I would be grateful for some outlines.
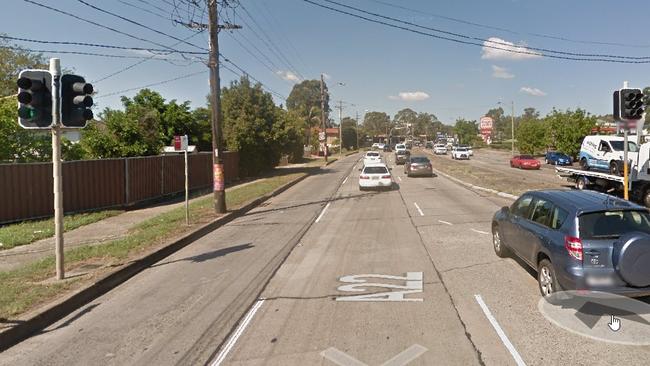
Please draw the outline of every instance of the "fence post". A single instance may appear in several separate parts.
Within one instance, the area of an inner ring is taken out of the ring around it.
[[[161,155],[161,172],[160,176],[161,180],[161,196],[165,195],[164,194],[164,166],[165,160],[164,155]]]
[[[125,179],[125,183],[124,181],[125,187],[125,206],[128,206],[130,202],[130,189],[129,162],[129,158],[124,158],[124,165],[125,173],[124,171]]]

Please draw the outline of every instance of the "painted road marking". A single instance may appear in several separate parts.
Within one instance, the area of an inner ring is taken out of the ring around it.
[[[401,291],[391,291],[351,296],[336,297],[336,301],[423,301],[423,298],[405,298],[404,295],[418,293],[422,293],[423,283],[423,272],[407,272],[405,276],[399,276],[376,274],[370,274],[350,275],[341,277],[338,281],[352,284],[339,286],[336,290],[346,292],[361,292],[368,291],[368,288],[375,287],[390,289],[403,290]],[[405,285],[396,285],[384,283],[377,283],[367,282],[367,278],[374,278],[404,281]]]
[[[402,180],[401,176],[398,176],[398,178],[401,182]]]
[[[450,226],[454,224],[451,223],[446,221],[440,220],[437,221],[443,224],[450,225]]]
[[[483,231],[477,230],[472,228],[471,231],[481,234],[489,235],[490,233]]]
[[[341,185],[344,185],[347,181],[349,177],[349,176],[345,178]]]
[[[323,209],[320,214],[315,221],[317,223],[319,222],[324,215],[326,211],[329,207],[331,203],[327,203],[327,204]]]
[[[418,211],[420,215],[420,216],[424,216],[424,214],[422,210],[420,208],[416,202],[414,202],[414,204]]]
[[[260,298],[254,305],[246,315],[226,344],[215,360],[211,364],[211,366],[218,366],[222,364],[228,354],[236,343],[238,339],[244,331],[252,319],[255,314],[266,300]]]
[[[510,353],[518,366],[525,366],[525,363],[498,323],[492,314],[480,295],[474,295],[477,302],[481,308],[503,343]]]
[[[407,349],[382,364],[381,366],[405,366],[426,352],[428,349],[418,344],[414,344]],[[340,366],[366,366],[368,365],[347,354],[333,347],[331,347],[321,353],[321,356]]]

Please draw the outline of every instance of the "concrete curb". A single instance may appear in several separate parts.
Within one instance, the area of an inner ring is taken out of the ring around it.
[[[25,320],[20,321],[12,327],[0,332],[0,352],[5,350],[19,343],[73,312],[79,308],[111,290],[145,269],[202,237],[237,218],[269,199],[285,191],[309,176],[311,174],[306,174],[289,182],[269,193],[253,200],[237,209],[199,227],[195,230],[174,241],[141,256],[124,265],[112,272],[105,275],[97,281],[53,304],[37,314]]]
[[[443,176],[453,181],[471,189],[482,191],[490,193],[495,194],[501,197],[513,200],[514,201],[520,197],[507,193],[498,191],[493,189],[477,186],[470,183],[465,182],[459,179],[442,172],[436,169],[433,169],[435,173]]]

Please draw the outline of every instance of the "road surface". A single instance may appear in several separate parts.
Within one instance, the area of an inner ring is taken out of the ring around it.
[[[387,192],[360,192],[357,185],[359,156],[351,156],[312,176],[257,209],[210,234],[159,263],[38,335],[0,354],[1,365],[431,365],[535,365],[560,364],[583,365],[645,364],[650,357],[650,347],[622,346],[589,339],[557,327],[541,315],[537,307],[540,297],[534,273],[512,259],[499,259],[493,252],[490,233],[492,213],[512,201],[468,190],[442,177],[406,178],[400,166],[392,168],[396,186]]]

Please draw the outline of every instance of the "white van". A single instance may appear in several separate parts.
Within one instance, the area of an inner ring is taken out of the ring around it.
[[[582,168],[587,170],[592,169],[606,170],[615,175],[620,175],[622,166],[624,145],[624,138],[619,136],[599,135],[593,135],[584,137],[578,159]],[[628,160],[636,161],[638,150],[636,143],[632,141],[628,141]]]

